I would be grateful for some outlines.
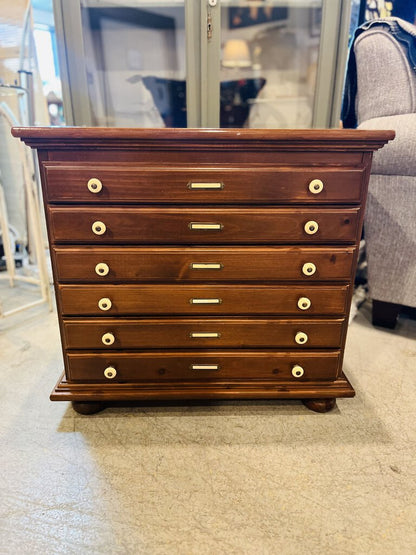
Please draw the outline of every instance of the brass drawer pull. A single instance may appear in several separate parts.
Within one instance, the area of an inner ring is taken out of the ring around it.
[[[190,300],[190,304],[220,304],[222,303],[222,299],[218,298],[191,298]]]
[[[219,223],[211,223],[195,222],[191,222],[188,227],[192,230],[203,230],[207,231],[211,230],[215,230],[219,231],[223,229],[223,225]]]
[[[304,374],[304,369],[299,365],[294,365],[291,372],[292,374],[295,378],[299,378],[303,376]]]
[[[112,303],[110,299],[108,298],[101,298],[98,302],[98,307],[103,311],[107,311],[111,309],[112,305]]]
[[[191,366],[191,370],[200,370],[217,371],[221,368],[220,367],[218,364],[192,364]]]
[[[298,344],[306,344],[308,341],[308,335],[304,332],[297,332],[295,336],[295,342]]]
[[[110,345],[114,344],[115,340],[115,336],[110,332],[106,332],[108,333],[103,334],[102,339],[102,343],[105,345]]]
[[[220,333],[216,332],[192,332],[190,335],[191,338],[218,338],[220,337]]]
[[[193,189],[203,189],[201,190],[210,189],[214,189],[218,190],[224,188],[224,184],[221,182],[192,182],[188,183],[188,188]]]
[[[114,367],[110,366],[104,370],[104,376],[108,379],[113,379],[116,377],[117,373],[116,369]]]
[[[106,231],[106,226],[103,222],[99,221],[95,221],[92,225],[92,230],[94,234],[99,235],[103,235]]]
[[[108,275],[109,271],[110,270],[108,265],[105,263],[98,263],[95,267],[95,271],[97,275],[104,276]]]
[[[319,227],[318,223],[315,221],[308,221],[304,226],[304,230],[308,235],[312,235],[316,233],[318,231]]]
[[[324,187],[324,186],[323,182],[319,179],[313,179],[309,184],[309,191],[314,194],[318,194],[321,193]]]
[[[311,304],[311,302],[309,298],[305,297],[301,297],[300,299],[299,297],[297,304],[298,308],[302,310],[306,310],[310,308]]]
[[[213,270],[213,269],[217,270],[221,270],[224,266],[220,263],[192,263],[190,266],[191,269],[204,270]]]
[[[99,193],[102,189],[102,182],[97,178],[92,178],[88,180],[87,186],[88,190],[92,193]]]
[[[305,263],[302,268],[302,273],[307,276],[311,276],[311,275],[315,274],[316,270],[316,265],[310,262],[309,263]]]

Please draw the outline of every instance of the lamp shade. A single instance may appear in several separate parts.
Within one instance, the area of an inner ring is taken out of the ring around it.
[[[223,54],[222,65],[225,67],[251,67],[251,62],[250,53],[247,41],[240,39],[231,39],[226,42],[223,50]]]

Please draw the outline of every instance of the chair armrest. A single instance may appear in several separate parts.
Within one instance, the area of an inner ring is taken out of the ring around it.
[[[372,173],[383,175],[397,175],[416,176],[416,113],[405,114],[375,118],[363,122],[359,127],[359,129],[379,130],[392,129],[396,131],[396,138],[374,154],[372,166]]]

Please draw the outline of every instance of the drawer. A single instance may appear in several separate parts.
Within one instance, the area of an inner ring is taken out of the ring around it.
[[[86,247],[80,248],[56,247],[53,249],[57,277],[60,282],[95,282],[106,283],[152,281],[159,282],[244,281],[267,280],[346,280],[350,279],[355,251],[354,247],[332,248],[295,247],[291,248],[279,247],[252,248],[248,247],[222,248],[124,248]]]
[[[250,314],[343,315],[346,311],[348,285],[330,286],[306,285],[287,286],[263,285],[182,285],[96,285],[92,286],[80,285],[60,285],[59,291],[62,313],[68,315],[94,315],[111,316],[115,315],[178,314],[218,314]]]
[[[165,348],[261,348],[340,348],[345,319],[314,320],[310,319],[264,319],[212,318],[198,319],[194,318],[180,319],[116,319],[95,318],[93,319],[67,319],[62,322],[66,348],[78,350],[84,349],[93,350],[101,349],[110,350],[140,349]]]
[[[150,381],[155,382],[180,380],[187,381],[214,381],[239,379],[260,380],[277,380],[298,382],[320,380],[333,380],[337,378],[340,362],[340,351],[304,353],[295,352],[217,351],[208,352],[204,350],[189,352],[167,351],[135,353],[93,353],[89,354],[79,353],[68,353],[67,358],[67,377],[69,381],[98,382],[112,383]]]
[[[258,167],[224,166],[204,168],[199,165],[186,167],[164,166],[147,166],[115,164],[60,163],[44,162],[47,195],[50,202],[107,203],[197,203],[252,203],[265,204],[295,202],[328,203],[348,203],[359,202],[365,174],[363,168]]]
[[[359,208],[336,208],[318,209],[296,208],[254,209],[232,208],[201,208],[197,209],[177,208],[117,208],[81,207],[75,208],[49,207],[49,214],[52,241],[59,243],[124,244],[210,244],[321,243],[326,242],[351,243],[358,239]]]

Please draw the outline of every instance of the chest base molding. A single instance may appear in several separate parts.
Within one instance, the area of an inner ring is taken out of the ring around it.
[[[137,383],[111,384],[82,383],[78,384],[68,382],[63,372],[49,399],[53,401],[91,402],[97,401],[102,405],[108,403],[124,401],[125,402],[163,400],[199,400],[220,399],[224,400],[253,399],[319,399],[345,397],[355,397],[355,391],[343,372],[335,381],[327,382],[318,381],[305,383],[293,384],[293,382],[278,382],[270,380],[247,381],[219,380],[214,383],[176,382],[169,383],[149,382],[138,388]],[[106,407],[101,405],[100,410]]]

